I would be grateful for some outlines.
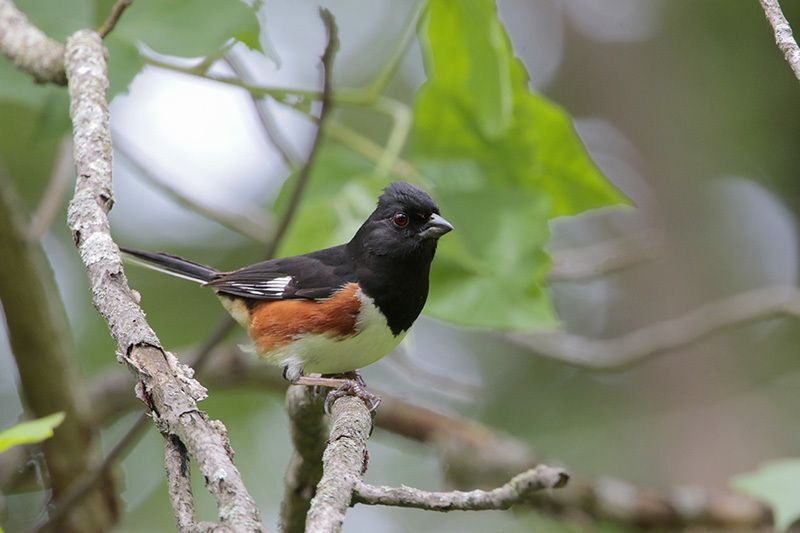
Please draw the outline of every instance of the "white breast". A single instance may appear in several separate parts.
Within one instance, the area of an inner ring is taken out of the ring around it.
[[[261,356],[270,363],[288,367],[287,376],[294,377],[302,372],[306,374],[312,373],[333,374],[359,369],[375,362],[389,353],[401,342],[405,335],[405,330],[396,336],[392,334],[386,320],[371,298],[359,290],[357,296],[362,301],[356,324],[356,334],[337,340],[333,336],[316,334],[304,334],[299,336],[290,344]]]

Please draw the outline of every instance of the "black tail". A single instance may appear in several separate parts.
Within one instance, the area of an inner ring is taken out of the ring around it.
[[[219,271],[213,268],[178,257],[168,254],[159,252],[155,253],[129,249],[125,248],[120,248],[125,256],[146,267],[188,280],[200,283],[205,283],[211,280]]]

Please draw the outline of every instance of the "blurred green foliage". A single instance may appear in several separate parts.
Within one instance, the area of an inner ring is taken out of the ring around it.
[[[559,106],[528,88],[527,77],[490,0],[432,0],[419,35],[428,80],[414,98],[412,140],[404,156],[420,170],[420,184],[429,189],[457,230],[440,242],[427,314],[456,323],[491,328],[530,328],[554,322],[544,280],[550,265],[543,248],[550,238],[548,220],[625,201],[600,175],[575,134],[570,118]],[[610,474],[645,484],[694,483],[716,485],[754,456],[791,456],[800,439],[790,420],[796,410],[796,325],[789,321],[778,333],[754,327],[624,371],[599,375],[540,358],[487,334],[456,332],[436,324],[436,338],[457,337],[458,365],[478,367],[485,388],[468,413],[518,436],[587,477]],[[640,169],[668,226],[717,240],[708,223],[709,211],[695,189],[720,176],[738,174],[769,184],[780,200],[797,209],[797,87],[756,2],[666,0],[654,33],[643,41],[605,42],[563,19],[565,50],[558,74],[543,90],[579,116],[598,116],[617,127],[645,161]],[[136,0],[108,39],[112,94],[123,92],[143,64],[137,41],[160,53],[199,57],[214,55],[230,37],[257,48],[259,27],[251,9],[237,0]],[[57,139],[69,129],[65,89],[35,84],[0,57],[0,155],[29,206],[34,207],[46,185]],[[301,208],[279,253],[294,254],[345,241],[373,206],[377,192],[393,177],[375,176],[373,163],[342,143],[325,141]],[[279,500],[281,474],[289,453],[281,403],[259,391],[215,391],[203,406],[228,425],[246,480],[268,517]],[[609,337],[682,310],[666,305],[688,293],[702,293],[693,258],[705,251],[695,249],[667,271],[643,269],[577,284],[583,304],[609,320],[590,333]],[[215,299],[187,284],[130,268],[129,274],[166,346],[194,345],[219,314]],[[84,277],[62,223],[54,223],[50,238],[70,254],[50,255],[78,298],[71,307],[80,363],[88,375],[113,364],[113,347],[105,325],[90,306]],[[129,530],[172,524],[160,463],[161,440],[155,433],[127,462],[125,494]],[[101,25],[114,0],[17,0],[17,5],[51,36],[62,40],[77,28]],[[412,511],[354,509],[347,517],[382,512],[410,530],[478,530],[504,524],[504,531],[561,530],[566,526],[524,516],[512,525],[507,515],[433,517]],[[394,482],[414,467],[419,469],[401,482],[428,486],[440,483],[431,451],[393,440],[388,447],[377,434],[370,446],[378,448],[370,473],[377,482]],[[227,233],[209,235],[205,242],[181,242],[164,232],[170,251],[229,269],[258,259],[261,251]],[[782,463],[765,473],[743,478],[751,494],[780,495],[787,474],[796,477],[796,463]],[[751,398],[767,399],[770,417],[739,404]],[[335,70],[345,82],[354,69],[345,52]],[[295,179],[290,178],[272,209],[280,213]],[[393,86],[394,95],[412,93],[412,77]],[[791,21],[800,20],[800,3],[783,6]],[[380,54],[361,43],[357,61]],[[379,140],[382,129],[361,124],[359,130]],[[261,14],[276,20],[279,6],[267,4]],[[106,434],[108,444],[124,429],[126,419]],[[782,524],[797,514],[795,509],[783,504]],[[310,100],[285,98],[296,106],[310,109]],[[211,518],[213,505],[202,503],[204,517]],[[705,274],[724,279],[723,266]],[[421,349],[434,358],[440,345]],[[338,110],[337,117],[352,118],[352,110]],[[341,2],[336,15],[354,9]],[[739,446],[725,447],[733,434]]]
[[[800,459],[783,459],[769,462],[754,472],[737,476],[731,481],[733,486],[759,500],[767,502],[773,510],[776,529],[785,530],[800,518]]]

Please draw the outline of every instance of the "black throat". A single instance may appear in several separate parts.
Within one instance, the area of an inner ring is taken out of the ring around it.
[[[428,295],[430,266],[436,249],[436,241],[432,240],[413,254],[399,257],[392,254],[383,255],[375,254],[353,241],[346,246],[354,261],[357,278],[364,293],[374,300],[375,304],[384,315],[392,332],[396,336],[410,328],[423,309]]]

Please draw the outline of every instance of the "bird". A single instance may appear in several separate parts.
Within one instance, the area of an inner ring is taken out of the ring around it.
[[[428,297],[430,268],[437,248],[438,239],[453,229],[429,194],[411,183],[397,181],[387,186],[379,197],[375,209],[347,243],[301,255],[267,260],[231,271],[224,271],[163,252],[149,252],[126,248],[121,249],[126,258],[153,269],[200,284],[213,290],[229,314],[248,331],[256,354],[267,363],[283,367],[283,376],[293,384],[331,387],[324,404],[327,412],[336,398],[351,394],[364,400],[373,413],[381,399],[367,390],[358,370],[384,357],[398,346],[422,311]]]

